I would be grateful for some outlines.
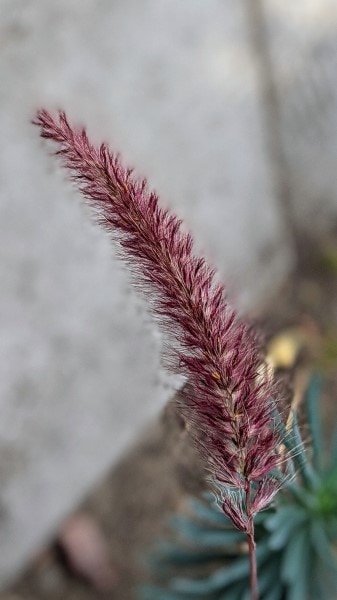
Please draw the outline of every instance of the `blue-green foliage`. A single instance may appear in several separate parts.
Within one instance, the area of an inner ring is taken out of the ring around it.
[[[260,600],[334,600],[337,596],[337,432],[333,439],[328,467],[324,467],[324,448],[318,407],[320,387],[319,376],[312,376],[307,392],[306,400],[308,428],[310,439],[309,452],[305,448],[294,413],[287,443],[293,452],[296,475],[278,495],[272,507],[257,515],[255,521]],[[202,499],[190,499],[188,514],[174,516],[171,520],[172,541],[163,542],[156,550],[151,560],[151,571],[157,584],[143,587],[139,596],[144,600],[249,600],[249,568],[245,535],[236,529],[228,518],[221,512],[212,496],[209,494]],[[192,575],[196,569],[198,576]],[[201,579],[200,572],[205,573]]]

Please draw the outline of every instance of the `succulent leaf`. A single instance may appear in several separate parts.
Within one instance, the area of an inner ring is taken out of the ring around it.
[[[319,402],[322,385],[322,377],[318,374],[314,374],[311,378],[307,391],[306,403],[307,411],[307,421],[311,437],[312,461],[314,468],[320,469],[322,465],[323,443],[323,438],[321,425],[321,421],[318,408],[319,408]]]
[[[297,476],[287,483],[272,506],[256,515],[254,520],[257,545],[257,559],[261,600],[331,600],[337,596],[337,466],[333,456],[329,468],[323,466],[323,437],[320,433],[320,429],[310,422],[315,416],[318,400],[316,396],[320,388],[318,379],[314,378],[310,382],[305,402],[313,405],[307,410],[311,440],[315,440],[316,447],[311,453],[306,451],[295,414],[287,436],[289,455],[296,446],[298,453],[293,459],[297,469],[301,469]],[[170,551],[162,556],[162,563],[172,567],[167,570],[168,578],[161,578],[162,590],[173,594],[164,596],[159,585],[154,595],[142,596],[145,600],[157,599],[166,600],[193,600],[199,598],[206,600],[249,600],[249,569],[245,537],[220,510],[212,495],[208,493],[202,498],[191,498],[188,514],[172,520],[174,533],[179,535],[171,542]],[[210,573],[202,578],[190,578],[190,568],[199,564]],[[177,577],[178,561],[180,566],[189,568],[189,576]]]

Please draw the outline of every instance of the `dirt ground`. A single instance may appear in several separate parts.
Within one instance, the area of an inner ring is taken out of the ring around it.
[[[165,518],[183,502],[187,495],[200,492],[205,486],[202,466],[190,442],[184,423],[177,414],[173,400],[156,423],[150,426],[141,439],[108,475],[79,508],[77,513],[90,519],[102,532],[107,544],[106,553],[109,557],[108,575],[97,572],[86,580],[76,573],[85,571],[86,567],[76,565],[76,558],[70,559],[64,544],[57,541],[41,552],[18,582],[7,592],[0,596],[0,600],[89,600],[134,600],[133,589],[146,575],[143,566],[145,557],[155,541],[165,531]],[[303,244],[303,255],[296,272],[269,306],[264,308],[258,320],[268,340],[281,332],[297,342],[299,350],[291,365],[292,372],[309,360],[323,372],[325,379],[322,413],[328,433],[336,421],[337,363],[337,235],[323,241],[319,248]],[[289,388],[294,380],[285,368],[283,373]],[[81,551],[81,542],[75,542],[71,555]]]

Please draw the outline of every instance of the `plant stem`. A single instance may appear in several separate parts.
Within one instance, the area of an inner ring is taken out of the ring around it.
[[[251,522],[250,533],[248,533],[249,554],[250,570],[250,582],[251,600],[258,600],[258,585],[257,576],[256,553],[256,546],[254,538],[254,524],[252,519]]]
[[[254,521],[253,516],[251,513],[251,484],[248,480],[245,487],[246,499],[246,508],[248,519],[248,527],[247,531],[249,550],[250,578],[250,584],[251,600],[259,600],[258,587],[257,571],[256,556],[256,546],[254,532]]]

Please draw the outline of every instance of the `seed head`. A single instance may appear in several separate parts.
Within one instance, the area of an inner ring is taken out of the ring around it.
[[[193,437],[216,484],[221,490],[223,509],[241,530],[247,530],[247,517],[269,503],[281,484],[271,474],[285,456],[280,452],[281,434],[274,421],[275,401],[275,389],[269,372],[263,361],[263,354],[257,336],[248,325],[241,321],[226,300],[223,286],[216,280],[214,271],[203,258],[194,254],[192,236],[183,229],[181,221],[167,210],[159,206],[157,194],[149,190],[146,181],[135,178],[131,169],[124,167],[118,156],[112,153],[106,144],[96,147],[90,143],[84,129],[75,129],[70,126],[64,113],[60,112],[55,120],[46,110],[40,110],[34,122],[40,127],[41,137],[56,141],[58,154],[82,193],[94,210],[99,221],[118,243],[120,254],[130,267],[136,284],[149,299],[151,310],[168,336],[170,351],[167,361],[169,369],[186,377],[187,382],[181,395],[181,409],[192,424]]]

